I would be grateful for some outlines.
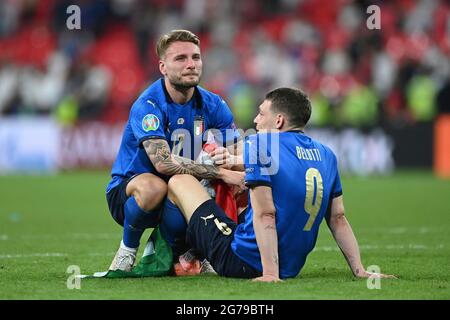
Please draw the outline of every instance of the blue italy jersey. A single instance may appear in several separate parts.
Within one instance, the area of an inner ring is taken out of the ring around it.
[[[163,78],[155,82],[142,93],[134,103],[130,111],[129,119],[125,127],[120,147],[111,172],[112,179],[107,187],[107,193],[123,180],[137,174],[149,172],[160,176],[152,164],[142,145],[143,141],[154,138],[165,139],[174,153],[194,160],[200,151],[205,140],[204,134],[207,129],[217,129],[216,138],[220,144],[226,145],[237,141],[239,134],[234,124],[232,113],[224,100],[217,95],[197,86],[192,99],[184,105],[173,102],[166,89]]]
[[[289,132],[257,134],[247,138],[244,144],[244,160],[246,172],[246,183],[249,187],[263,185],[272,187],[273,200],[276,210],[276,226],[278,238],[280,278],[286,278],[297,276],[304,264],[307,256],[314,248],[318,234],[319,226],[325,215],[332,199],[343,194],[335,155],[329,148],[298,131]],[[237,226],[232,246],[233,251],[243,260],[258,270],[262,271],[261,257],[257,245],[253,224],[253,209],[249,198],[249,205],[245,218],[245,222]]]

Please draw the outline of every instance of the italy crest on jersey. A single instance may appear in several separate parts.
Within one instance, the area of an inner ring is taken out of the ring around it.
[[[158,118],[158,117],[153,114],[149,114],[145,115],[142,121],[142,127],[145,132],[154,131],[158,129],[159,127],[160,122]]]
[[[203,134],[204,130],[204,122],[203,117],[199,116],[196,116],[194,120],[194,134],[195,136],[199,136]]]

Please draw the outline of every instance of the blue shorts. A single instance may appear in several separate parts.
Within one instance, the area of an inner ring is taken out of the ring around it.
[[[132,177],[122,180],[119,185],[110,190],[106,195],[107,202],[108,204],[109,210],[113,218],[119,225],[123,226],[125,217],[124,210],[124,206],[129,197],[126,194],[126,190],[127,184],[137,175],[133,175]]]
[[[193,214],[188,225],[186,237],[189,245],[207,259],[211,264],[216,272],[221,276],[237,278],[255,278],[263,275],[235,255],[231,248],[231,243],[234,237],[234,232],[236,228],[236,223],[227,216],[223,210],[216,204],[214,200],[210,199],[199,206]]]

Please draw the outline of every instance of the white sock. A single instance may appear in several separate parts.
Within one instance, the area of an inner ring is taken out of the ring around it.
[[[131,248],[126,246],[123,242],[123,240],[121,240],[120,247],[120,248],[124,249],[128,251],[131,251],[132,253],[136,253],[138,249],[139,248]]]

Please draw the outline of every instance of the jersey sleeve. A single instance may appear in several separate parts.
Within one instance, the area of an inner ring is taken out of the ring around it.
[[[217,110],[215,114],[213,127],[221,132],[221,137],[216,137],[217,141],[224,146],[235,143],[240,139],[240,134],[236,127],[232,113],[229,107],[225,101],[219,97],[217,97]]]
[[[246,138],[244,144],[244,157],[245,179],[245,183],[247,187],[264,186],[272,187],[271,178],[266,166],[264,165],[265,161],[261,158],[266,154],[266,150],[263,152],[259,152],[266,147],[262,145],[258,145],[259,140],[257,135],[253,135]]]
[[[335,155],[333,154],[334,161],[334,165],[333,167],[335,171],[335,176],[331,193],[331,197],[332,199],[340,196],[343,194],[339,171],[338,168],[337,159]]]
[[[155,103],[150,100],[146,99],[139,99],[134,103],[130,112],[130,122],[133,133],[135,137],[138,141],[140,146],[143,141],[154,138],[159,138],[166,139],[164,131],[165,116],[159,107]]]

